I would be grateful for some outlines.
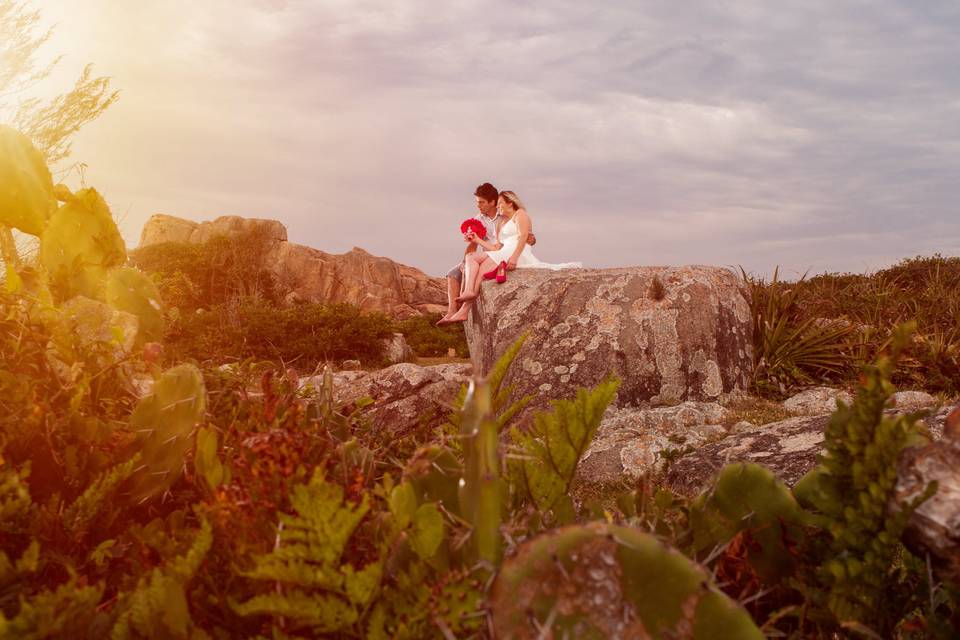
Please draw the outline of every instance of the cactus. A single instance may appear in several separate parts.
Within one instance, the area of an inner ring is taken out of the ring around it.
[[[192,443],[191,434],[196,423],[202,419],[206,404],[206,395],[202,375],[193,364],[182,364],[165,371],[155,383],[152,394],[141,400],[135,408],[130,419],[130,427],[138,436],[143,465],[137,469],[130,482],[129,491],[135,502],[143,502],[167,490],[179,477],[184,464],[184,458]]]
[[[690,525],[694,535],[694,550],[698,552],[709,551],[715,546],[725,544],[743,531],[747,531],[758,544],[750,549],[749,560],[755,571],[767,581],[774,582],[793,574],[794,558],[789,549],[802,541],[804,524],[810,523],[809,517],[799,506],[788,488],[767,469],[759,465],[738,463],[725,466],[721,471],[713,488],[695,500],[690,508]]]
[[[107,302],[116,309],[128,312],[136,316],[139,321],[136,345],[141,347],[145,342],[162,340],[164,333],[164,321],[160,296],[156,286],[146,274],[136,269],[128,267],[113,269],[107,276],[105,292]]]
[[[491,395],[489,386],[483,381],[473,381],[468,388],[461,425],[462,444],[464,453],[464,473],[460,484],[459,499],[460,511],[472,528],[472,545],[477,558],[495,565],[499,562],[501,551],[501,485],[499,475],[498,428],[491,412]]]
[[[32,235],[39,236],[43,231],[55,203],[52,179],[43,157],[26,136],[7,126],[0,126],[0,227],[15,228]]]
[[[404,468],[404,478],[410,482],[418,503],[432,501],[439,502],[446,509],[460,516],[458,493],[459,482],[463,472],[463,467],[449,448],[441,445],[428,445],[417,450]]]
[[[746,611],[713,586],[708,572],[653,536],[630,528],[597,522],[586,525],[567,526],[536,537],[521,545],[515,556],[505,561],[493,585],[490,599],[495,636],[521,639],[547,637],[593,638],[717,638],[720,631],[728,640],[764,638]]]
[[[101,196],[93,189],[85,189],[80,191],[68,202],[59,208],[50,219],[41,237],[40,248],[40,259],[50,278],[51,289],[56,299],[62,301],[77,295],[83,295],[96,299],[103,299],[105,277],[111,268],[122,265],[126,259],[125,245],[113,220],[109,208]]]

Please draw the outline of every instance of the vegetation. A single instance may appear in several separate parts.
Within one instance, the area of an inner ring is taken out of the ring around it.
[[[275,277],[264,267],[267,248],[262,237],[250,233],[233,236],[217,236],[198,244],[171,242],[149,245],[132,253],[130,262],[151,275],[168,307],[169,322],[165,342],[175,359],[191,359],[221,363],[253,358],[293,364],[300,370],[313,370],[318,363],[357,359],[370,367],[379,364],[383,357],[382,340],[395,332],[403,333],[414,354],[423,357],[447,356],[451,348],[458,357],[469,356],[463,331],[461,326],[439,328],[435,326],[436,316],[419,316],[397,321],[377,312],[368,312],[348,304],[321,305],[301,303],[291,306],[283,304]]]
[[[643,637],[734,638],[948,638],[957,635],[956,586],[935,584],[932,572],[899,543],[906,519],[921,501],[894,505],[895,462],[903,447],[921,437],[914,416],[884,416],[897,365],[913,345],[910,326],[892,332],[889,347],[863,374],[855,402],[832,416],[821,464],[791,491],[759,464],[735,464],[722,468],[711,488],[691,499],[645,483],[616,497],[614,505],[579,504],[571,496],[571,481],[620,382],[612,378],[536,414],[529,429],[519,429],[514,417],[528,403],[503,382],[522,342],[505,352],[487,379],[475,380],[452,399],[449,421],[439,430],[416,434],[415,452],[381,441],[367,425],[364,400],[338,406],[329,369],[317,386],[301,387],[294,373],[244,362],[233,368],[204,367],[165,358],[152,339],[168,319],[152,280],[124,263],[107,204],[92,189],[73,194],[57,189],[60,205],[50,201],[49,174],[27,164],[22,182],[28,196],[3,203],[0,220],[35,220],[42,249],[38,265],[8,264],[0,309],[0,638],[440,638]],[[0,128],[0,141],[30,158],[28,140]]]
[[[906,259],[891,267],[869,275],[824,274],[790,283],[780,281],[775,273],[770,283],[744,274],[752,298],[755,356],[754,385],[756,390],[767,395],[786,395],[793,387],[818,382],[853,385],[864,365],[871,362],[890,345],[895,327],[909,320],[916,321],[917,331],[901,357],[901,367],[893,375],[894,383],[952,396],[960,395],[960,259],[935,256]]]
[[[118,99],[118,92],[110,90],[110,78],[93,76],[92,64],[85,67],[71,90],[46,101],[30,96],[29,92],[38,83],[48,77],[59,62],[59,57],[44,65],[37,56],[53,34],[51,29],[42,29],[40,12],[30,9],[28,3],[14,0],[0,0],[0,60],[4,60],[0,72],[0,122],[11,122],[32,140],[48,162],[55,163],[67,158],[71,151],[70,138],[87,123],[97,118]]]

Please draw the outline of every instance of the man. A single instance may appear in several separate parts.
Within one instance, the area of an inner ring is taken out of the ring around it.
[[[491,184],[485,182],[477,187],[474,193],[479,214],[476,218],[483,223],[487,230],[487,239],[495,241],[498,219],[497,205],[499,194],[498,190]],[[438,327],[449,323],[449,318],[455,314],[459,306],[455,299],[462,293],[463,268],[464,264],[462,257],[460,262],[447,273],[448,300],[448,310],[445,316],[437,322]],[[465,251],[464,256],[477,250],[477,245],[469,240],[468,236],[464,233],[464,240],[468,245]],[[527,241],[532,247],[537,242],[531,230]]]

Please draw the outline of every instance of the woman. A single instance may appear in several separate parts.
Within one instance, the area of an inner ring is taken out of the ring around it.
[[[579,263],[550,264],[539,261],[533,254],[527,240],[531,227],[530,218],[523,204],[513,191],[504,191],[499,194],[498,209],[502,220],[498,229],[496,244],[474,237],[470,239],[485,249],[468,255],[465,262],[464,273],[464,293],[456,300],[462,304],[457,313],[450,317],[449,322],[461,322],[466,320],[469,310],[478,294],[482,275],[489,279],[496,276],[499,283],[505,279],[506,271],[518,268],[542,268],[551,269],[578,268],[583,266]]]

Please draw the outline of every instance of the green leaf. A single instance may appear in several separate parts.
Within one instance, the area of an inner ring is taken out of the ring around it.
[[[413,527],[411,533],[411,545],[415,552],[423,559],[428,559],[434,556],[444,538],[444,524],[442,515],[435,503],[427,503],[418,508],[413,519]]]
[[[195,469],[198,477],[202,479],[204,484],[209,491],[213,491],[224,482],[224,468],[217,455],[218,445],[218,439],[216,431],[212,428],[200,428],[197,433],[196,438]]]
[[[391,493],[389,502],[391,512],[399,529],[403,529],[407,527],[413,519],[417,509],[417,499],[416,494],[410,482],[404,482],[394,487]]]

